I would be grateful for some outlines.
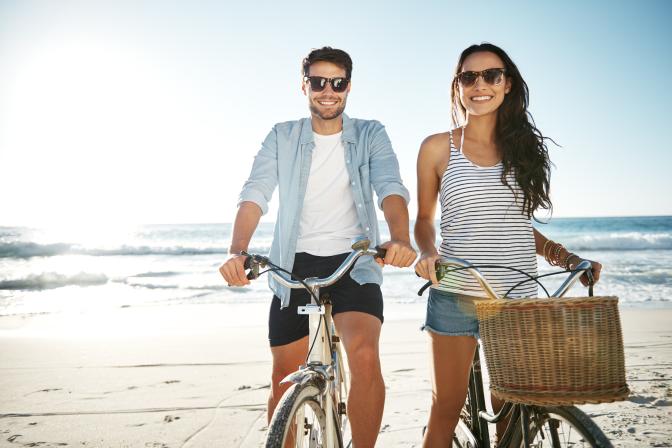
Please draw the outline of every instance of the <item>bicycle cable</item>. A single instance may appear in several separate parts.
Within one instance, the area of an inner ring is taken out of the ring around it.
[[[308,286],[304,281],[294,274],[276,265],[266,258],[262,261],[274,269],[268,269],[257,274],[257,278],[263,274],[272,271],[280,271],[289,274],[292,278],[301,283],[315,301],[318,306],[322,306],[321,300],[317,296]],[[319,321],[316,333],[308,352],[306,359],[306,365],[308,364],[308,360],[313,349],[318,336],[322,321],[323,319],[325,322],[325,329],[327,325],[326,316],[322,313],[322,317]],[[242,250],[241,254],[251,257],[255,262],[259,263],[255,256]]]
[[[536,278],[525,272],[519,269],[506,266],[494,265],[474,265],[467,267],[457,267],[444,271],[442,278],[447,274],[452,272],[474,268],[500,268],[512,270],[517,271],[531,278],[525,280],[525,282],[533,280],[537,282],[546,293],[550,298],[550,296],[544,285],[539,282]],[[420,297],[428,287],[432,285],[431,280],[422,287],[418,293]],[[517,284],[514,288],[518,286]],[[508,294],[510,291],[506,293]]]
[[[522,281],[510,288],[504,296],[505,299],[510,292],[519,286],[523,284],[532,280],[532,279],[536,280],[538,284],[542,285],[537,279],[550,276],[563,274],[568,273],[573,273],[579,271],[578,269],[576,270],[559,271],[536,276],[531,279],[527,279]],[[592,274],[588,275],[589,281],[589,296],[592,297],[593,295],[593,282]],[[551,297],[547,290],[542,287],[546,293],[548,298]],[[586,270],[586,272],[590,272],[590,270]]]
[[[579,270],[573,270],[559,271],[541,275],[533,276],[519,269],[511,267],[498,265],[473,265],[468,267],[457,267],[444,271],[442,278],[448,273],[473,268],[497,268],[513,270],[530,277],[518,283],[507,291],[503,298],[507,298],[508,296],[514,289],[523,284],[530,281],[535,281],[543,289],[549,299],[551,296],[545,286],[537,279],[549,276],[576,272]],[[592,275],[588,275],[589,283],[589,296],[593,297],[593,290],[594,280]],[[417,294],[421,296],[428,287],[432,285],[431,279],[427,284],[425,284]]]

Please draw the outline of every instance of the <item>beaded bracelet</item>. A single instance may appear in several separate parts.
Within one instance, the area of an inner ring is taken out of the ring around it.
[[[554,267],[557,263],[556,264],[557,258],[556,260],[557,250],[561,247],[563,247],[559,244],[557,244],[552,247],[551,253],[549,255],[549,264]]]
[[[554,265],[559,267],[560,266],[560,262],[559,257],[561,250],[565,248],[561,245],[559,245],[556,249],[554,255]]]
[[[565,270],[570,270],[569,264],[569,260],[573,257],[577,257],[577,255],[573,253],[569,253],[569,254],[565,260]]]

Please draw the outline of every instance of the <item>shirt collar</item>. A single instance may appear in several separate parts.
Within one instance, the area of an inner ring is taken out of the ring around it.
[[[344,113],[342,113],[343,128],[342,133],[342,142],[355,143],[353,127],[352,123],[349,117]],[[311,119],[307,118],[304,122],[301,133],[300,142],[301,144],[314,143],[312,124]]]

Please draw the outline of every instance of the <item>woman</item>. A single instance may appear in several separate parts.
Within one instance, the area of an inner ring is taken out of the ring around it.
[[[461,258],[475,264],[501,265],[519,269],[533,276],[537,275],[536,254],[544,256],[551,264],[572,270],[584,260],[553,241],[548,240],[531,226],[531,219],[539,208],[552,210],[549,194],[551,166],[544,137],[536,128],[527,110],[529,99],[528,88],[516,66],[506,53],[497,46],[486,43],[467,48],[460,56],[451,87],[452,131],[428,137],[422,144],[418,158],[418,214],[415,226],[415,239],[422,256],[414,268],[421,277],[432,280],[424,329],[428,330],[433,396],[430,417],[422,447],[451,447],[453,434],[466,398],[470,368],[479,335],[474,304],[474,298],[487,297],[474,278],[466,271],[457,271],[437,281],[434,267],[437,260],[449,256]],[[507,269],[481,268],[482,273],[501,297],[512,287],[528,277],[521,273]],[[508,295],[513,298],[537,297],[536,282],[526,282]],[[442,243],[438,251],[435,247],[436,235],[434,220],[438,197],[441,205],[441,229]],[[601,264],[591,261],[595,280],[599,279]],[[492,396],[493,406],[497,412],[504,403]],[[508,422],[498,424],[497,433],[501,436]],[[580,281],[587,287],[588,280],[585,274]]]

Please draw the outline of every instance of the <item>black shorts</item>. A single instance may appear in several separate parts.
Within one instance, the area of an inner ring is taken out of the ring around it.
[[[369,283],[361,285],[351,278],[349,270],[344,276],[331,286],[320,288],[320,294],[330,292],[332,304],[332,316],[343,312],[356,311],[370,314],[378,318],[383,322],[383,300],[380,285],[373,283]],[[296,314],[298,307],[311,303],[310,294],[304,289],[291,289],[290,305],[280,310],[281,301],[277,296],[273,296],[269,317],[269,341],[271,347],[286,345],[299,340],[309,335],[309,316]],[[326,278],[333,274],[347,257],[348,253],[327,257],[316,256],[305,253],[296,253],[292,273],[303,279],[312,277],[321,278]]]

